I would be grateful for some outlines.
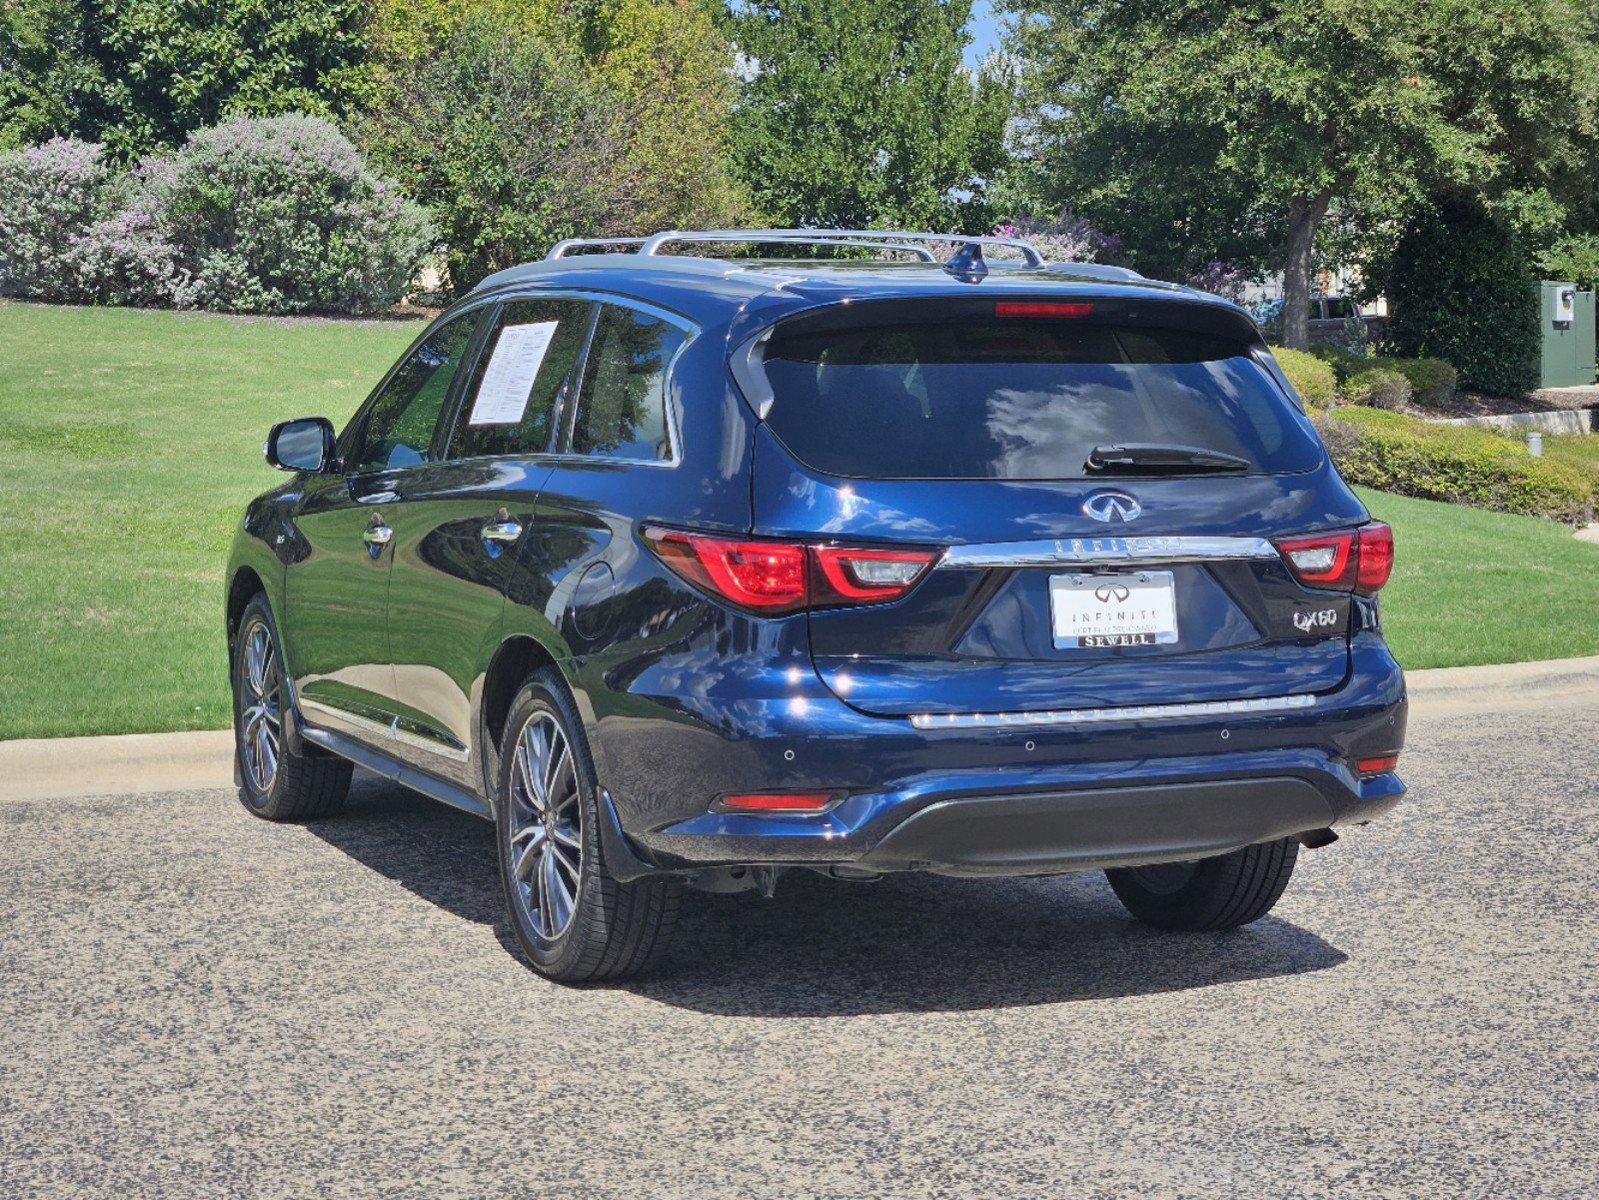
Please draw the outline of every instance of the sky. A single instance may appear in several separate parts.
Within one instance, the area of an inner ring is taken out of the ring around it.
[[[972,34],[972,41],[966,51],[965,60],[968,65],[974,67],[979,64],[986,54],[998,44],[998,26],[989,0],[975,0],[972,19],[969,28]]]

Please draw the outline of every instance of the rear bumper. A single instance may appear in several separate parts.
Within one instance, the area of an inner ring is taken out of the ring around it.
[[[1406,704],[1402,674],[1378,636],[1366,632],[1353,639],[1351,674],[1339,691],[1318,695],[1314,706],[1284,711],[1011,728],[915,729],[909,721],[864,716],[818,689],[788,697],[771,705],[748,701],[717,710],[714,725],[681,716],[633,728],[610,717],[595,729],[601,776],[613,794],[623,831],[643,866],[680,871],[728,865],[846,866],[867,871],[919,870],[958,875],[1030,875],[1191,859],[1295,834],[1373,820],[1398,804],[1405,789],[1394,773],[1358,778],[1350,768],[1356,758],[1394,752],[1404,743]],[[846,794],[828,812],[804,815],[760,815],[709,811],[722,792],[834,787]]]
[[[1337,818],[1326,796],[1303,778],[1286,776],[1240,780],[939,800],[910,814],[887,832],[855,865],[873,871],[921,870],[954,875],[1029,875],[1189,860],[1225,853],[1248,845],[1331,826]]]

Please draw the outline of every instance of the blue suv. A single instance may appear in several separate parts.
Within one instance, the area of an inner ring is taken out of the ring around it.
[[[1381,638],[1377,598],[1393,563],[1393,538],[1343,483],[1251,319],[1230,302],[1110,267],[1044,263],[1027,243],[862,231],[735,230],[563,243],[545,261],[494,274],[430,325],[339,433],[320,417],[275,426],[266,456],[293,477],[249,505],[231,550],[226,599],[242,803],[268,820],[322,816],[344,799],[354,763],[495,822],[500,871],[517,937],[537,971],[566,982],[616,977],[644,967],[674,921],[684,888],[770,891],[794,867],[859,881],[898,871],[1006,877],[1101,869],[1133,915],[1165,929],[1214,930],[1260,919],[1281,895],[1301,846],[1319,846],[1396,805],[1406,705],[1403,676]],[[721,246],[776,250],[794,258],[715,258]]]

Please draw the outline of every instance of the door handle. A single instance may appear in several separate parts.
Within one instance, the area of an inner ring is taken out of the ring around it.
[[[513,543],[519,539],[523,532],[523,526],[518,522],[512,519],[503,519],[484,525],[479,534],[484,540],[503,544]]]

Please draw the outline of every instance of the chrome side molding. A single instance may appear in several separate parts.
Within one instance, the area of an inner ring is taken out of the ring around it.
[[[956,545],[948,548],[936,564],[936,569],[1052,566],[1059,564],[1169,563],[1280,558],[1278,551],[1268,539],[1238,537],[1141,536],[1058,539],[1018,542]]]
[[[1316,699],[1312,694],[1225,701],[1004,713],[917,714],[909,718],[913,727],[922,730],[1027,727],[1050,725],[1076,725],[1241,715],[1254,715],[1305,709],[1315,706]]]

